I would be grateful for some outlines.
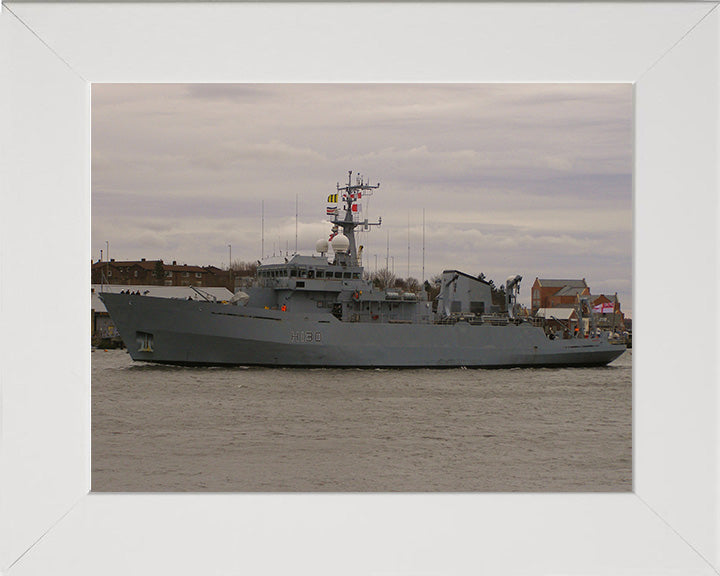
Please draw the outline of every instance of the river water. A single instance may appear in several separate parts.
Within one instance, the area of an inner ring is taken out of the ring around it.
[[[631,491],[631,482],[631,350],[605,368],[389,370],[234,368],[186,368],[134,363],[123,350],[97,350],[92,353],[92,491],[131,492],[201,491],[214,492],[334,492]]]

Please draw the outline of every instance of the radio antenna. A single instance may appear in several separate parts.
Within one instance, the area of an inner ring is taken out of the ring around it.
[[[264,249],[264,200],[262,200],[261,217],[261,260],[265,258]]]

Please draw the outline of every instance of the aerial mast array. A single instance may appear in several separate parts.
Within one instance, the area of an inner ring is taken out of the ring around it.
[[[354,231],[357,226],[362,226],[366,229],[370,226],[380,226],[382,221],[380,217],[377,222],[371,223],[367,218],[363,220],[355,219],[354,214],[358,213],[358,202],[362,197],[362,195],[371,196],[374,190],[380,187],[379,183],[375,185],[371,185],[365,182],[362,176],[358,174],[354,185],[352,182],[352,171],[348,171],[348,182],[346,186],[336,185],[338,195],[345,204],[345,212],[344,217],[340,220],[340,213],[336,211],[331,222],[335,226],[342,229],[344,235],[348,238],[349,242],[348,254],[350,258],[350,265],[358,265],[358,254]]]

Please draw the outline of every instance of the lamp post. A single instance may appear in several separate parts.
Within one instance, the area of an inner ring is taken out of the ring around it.
[[[234,285],[232,271],[232,259],[231,244],[228,244],[229,252],[228,279],[229,277],[229,287],[230,291],[234,293]]]

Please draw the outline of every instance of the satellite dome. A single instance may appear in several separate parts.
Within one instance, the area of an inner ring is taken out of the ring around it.
[[[344,234],[340,234],[334,237],[331,243],[334,253],[346,252],[348,251],[350,243],[348,238]]]
[[[327,239],[321,238],[316,243],[316,248],[315,246],[316,251],[322,254],[328,252],[328,248],[329,248]]]

